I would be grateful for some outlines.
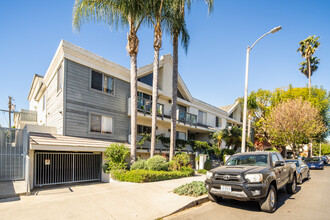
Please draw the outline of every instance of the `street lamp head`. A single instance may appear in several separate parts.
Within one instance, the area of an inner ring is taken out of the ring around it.
[[[279,26],[274,28],[269,32],[274,33],[282,29],[282,28],[283,27]]]

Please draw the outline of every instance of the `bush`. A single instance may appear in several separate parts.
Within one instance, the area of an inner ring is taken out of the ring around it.
[[[150,158],[146,161],[147,168],[150,170],[157,171],[162,171],[160,170],[167,171],[168,171],[169,165],[169,164],[163,156],[157,155]]]
[[[206,174],[207,172],[207,170],[205,169],[200,169],[196,172],[200,174]]]
[[[193,176],[195,172],[194,171],[192,168],[188,167],[181,167],[180,171],[183,172],[187,173],[189,176]]]
[[[147,160],[139,159],[131,165],[130,170],[146,170],[148,169],[146,161]]]
[[[204,168],[205,170],[209,170],[213,167],[212,166],[211,160],[207,159],[204,164]]]
[[[133,170],[129,171],[123,170],[113,170],[115,171],[111,171],[111,173],[112,177],[120,181],[129,182],[139,183],[150,182],[165,180],[187,177],[191,176],[191,173],[190,173],[186,171],[185,172],[179,171],[162,171],[142,170]]]
[[[205,186],[204,182],[200,181],[193,181],[193,182],[182,185],[179,187],[175,189],[174,188],[174,193],[181,195],[185,195],[190,196],[197,197],[202,195],[207,194],[207,190],[205,187]]]
[[[106,161],[105,166],[108,173],[110,170],[114,170],[125,169],[127,168],[126,158],[129,154],[129,150],[128,149],[125,145],[121,144],[112,144],[106,149],[105,153]]]
[[[181,170],[181,167],[186,167],[188,166],[190,162],[190,158],[188,154],[186,153],[182,153],[180,154],[176,154],[173,158],[171,162],[170,160],[169,167],[170,165],[170,170]]]

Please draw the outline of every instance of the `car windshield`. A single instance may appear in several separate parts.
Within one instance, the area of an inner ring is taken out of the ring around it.
[[[321,159],[317,157],[315,158],[305,158],[305,162],[319,162],[320,160]]]
[[[230,166],[244,165],[253,166],[267,166],[268,164],[268,155],[234,155],[227,161],[225,165]]]
[[[294,162],[297,168],[298,166],[299,168],[299,162],[296,160],[287,160],[284,162]]]

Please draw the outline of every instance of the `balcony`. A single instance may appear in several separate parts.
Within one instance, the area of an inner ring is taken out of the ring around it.
[[[141,112],[145,115],[151,115],[152,111],[152,102],[151,100],[140,97],[138,97],[137,104],[137,111],[140,112]],[[164,112],[164,105],[159,103],[157,105],[157,116],[159,116],[163,118],[165,117]],[[129,98],[128,101],[128,115],[130,115],[131,111],[130,106],[130,102],[131,98]]]
[[[182,110],[178,109],[177,111],[177,115],[178,121],[191,126],[197,126],[197,115],[196,115],[189,113],[186,112]]]
[[[37,124],[37,112],[35,111],[21,109],[21,111],[19,112],[15,112],[14,115],[14,126],[17,128],[22,128],[27,124]]]

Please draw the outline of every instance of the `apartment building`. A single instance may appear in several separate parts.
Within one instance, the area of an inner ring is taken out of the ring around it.
[[[130,70],[112,62],[68,42],[62,40],[44,76],[36,75],[34,76],[28,98],[30,105],[28,111],[23,111],[15,117],[15,125],[22,128],[26,126],[30,134],[29,152],[32,170],[30,178],[31,185],[38,186],[70,182],[97,180],[107,181],[107,175],[102,172],[101,165],[104,161],[104,150],[112,143],[122,143],[129,146],[130,138]],[[235,124],[240,126],[242,122],[241,106],[237,103],[219,108],[192,97],[192,96],[179,74],[178,89],[177,138],[186,140],[190,139],[207,141],[210,133]],[[166,137],[170,135],[172,81],[172,55],[163,55],[160,60],[159,91],[157,126],[157,134]],[[138,69],[138,133],[151,133],[152,75],[153,63]],[[148,156],[151,143],[147,142],[137,148],[137,156],[144,158]],[[156,153],[168,153],[169,149],[158,142],[156,146]],[[191,146],[187,146],[183,151],[192,152]]]

